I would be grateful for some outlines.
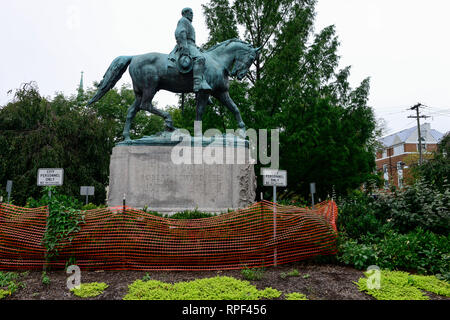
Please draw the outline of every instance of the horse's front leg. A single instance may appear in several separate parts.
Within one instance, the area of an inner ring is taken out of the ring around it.
[[[199,94],[196,94],[197,105],[196,120],[197,121],[202,121],[202,118],[205,108],[209,101],[209,94],[197,93]]]
[[[245,123],[244,123],[239,110],[237,106],[231,98],[228,91],[224,92],[222,92],[214,96],[224,105],[234,114],[239,127],[241,132],[240,135],[244,137],[246,129]]]
[[[131,124],[136,114],[139,110],[138,108],[139,108],[140,101],[141,100],[137,99],[135,101],[128,109],[125,126],[124,125],[123,135],[125,139],[125,141],[131,140],[130,137],[130,130]]]

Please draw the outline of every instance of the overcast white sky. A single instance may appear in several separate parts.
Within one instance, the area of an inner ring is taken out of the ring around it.
[[[42,95],[53,97],[55,92],[62,92],[67,95],[75,94],[80,78],[80,72],[84,71],[85,86],[91,86],[93,81],[99,81],[113,59],[120,55],[135,55],[153,51],[169,53],[175,44],[174,31],[182,8],[188,6],[194,9],[194,25],[196,29],[198,45],[206,42],[208,35],[200,5],[208,0],[194,1],[175,0],[165,1],[133,0],[18,0],[10,1],[2,0],[0,7],[0,30],[2,45],[0,52],[0,106],[5,104],[13,98],[6,91],[18,88],[23,82],[36,81]],[[414,126],[416,120],[406,118],[414,112],[405,110],[418,102],[428,105],[422,112],[433,117],[427,120],[433,128],[445,133],[450,130],[450,36],[450,0],[318,0],[316,31],[334,23],[341,43],[339,52],[342,66],[352,65],[351,82],[355,88],[365,77],[371,77],[371,91],[369,104],[374,107],[378,117],[382,117],[387,121],[388,133]],[[160,107],[177,103],[175,94],[161,91],[154,97]],[[119,84],[132,82],[127,72]]]

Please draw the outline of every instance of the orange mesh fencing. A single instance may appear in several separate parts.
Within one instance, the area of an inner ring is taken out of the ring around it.
[[[337,207],[334,201],[325,202],[316,206],[315,210],[275,204],[264,200],[248,208],[208,218],[189,220],[181,220],[158,217],[140,210],[127,207],[118,207],[84,211],[85,220],[79,232],[72,235],[73,240],[61,243],[56,259],[46,265],[57,268],[64,268],[67,262],[71,261],[83,269],[118,270],[219,270],[274,266],[301,260],[319,255],[330,255],[337,253]],[[47,208],[27,209],[0,203],[0,269],[41,269],[46,264],[45,249],[42,244],[46,223]]]

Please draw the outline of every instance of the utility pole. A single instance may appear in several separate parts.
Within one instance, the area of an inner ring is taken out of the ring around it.
[[[422,148],[422,141],[420,125],[420,118],[424,118],[425,119],[430,117],[428,116],[423,116],[425,115],[420,116],[420,113],[419,108],[423,106],[421,103],[419,103],[409,109],[412,110],[416,110],[416,116],[410,116],[407,118],[416,118],[417,120],[418,135],[419,145],[419,165],[422,165],[423,161]]]

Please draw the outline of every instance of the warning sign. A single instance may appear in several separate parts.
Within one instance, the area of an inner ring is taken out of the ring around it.
[[[39,186],[63,186],[64,169],[39,169],[38,171],[37,184]]]

